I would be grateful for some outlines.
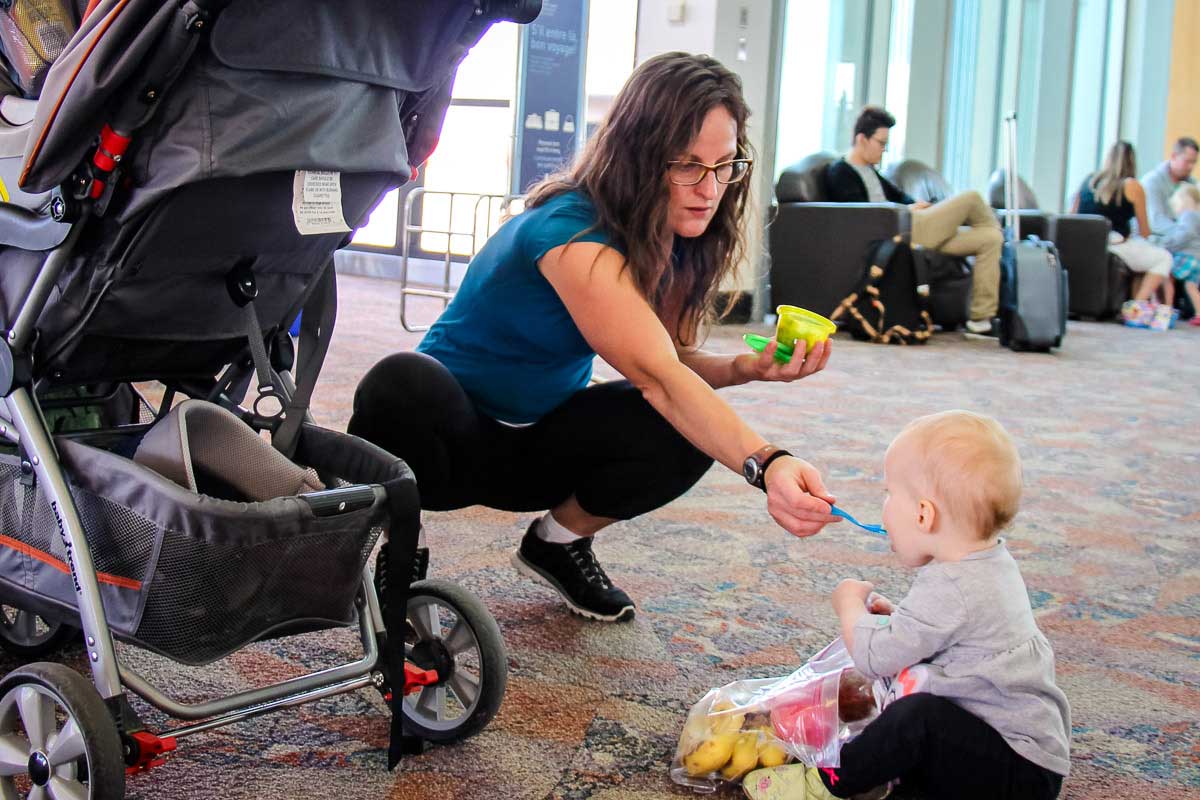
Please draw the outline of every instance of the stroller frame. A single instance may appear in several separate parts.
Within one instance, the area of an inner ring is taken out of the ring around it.
[[[498,709],[500,698],[475,696],[463,716],[465,730],[441,724],[447,675],[415,666],[409,659],[414,646],[399,642],[390,643],[403,654],[403,677],[388,667],[388,626],[370,565],[364,565],[355,604],[362,658],[228,696],[191,703],[178,702],[120,661],[103,604],[96,562],[65,472],[36,397],[33,358],[37,323],[88,222],[104,215],[118,182],[120,153],[113,152],[111,134],[120,130],[121,151],[152,114],[143,95],[120,103],[96,151],[56,196],[51,207],[55,220],[71,224],[68,234],[43,262],[0,348],[0,436],[20,449],[23,470],[30,473],[52,509],[73,585],[92,686],[116,731],[95,736],[101,756],[111,759],[112,742],[118,742],[122,769],[115,775],[88,750],[89,797],[122,796],[125,774],[148,770],[179,739],[278,710],[369,687],[378,689],[394,710],[389,768],[394,767],[401,752],[418,752],[429,741],[453,741],[481,729]],[[317,356],[303,363],[299,389],[292,377],[288,354],[281,358],[283,368],[267,367],[272,391],[288,412],[283,420],[245,411],[227,392],[265,369],[262,348],[252,343],[212,385],[208,398],[236,412],[255,429],[270,428],[284,453],[294,448],[298,426],[312,420],[306,405],[332,332],[333,310],[323,308],[335,291],[331,257],[322,274],[315,274],[301,303],[306,315],[321,318],[319,343],[314,342],[316,322],[302,330],[301,349],[317,344]],[[506,661],[499,632],[483,605],[434,581],[423,581],[391,595],[409,600],[422,590],[434,599],[434,611],[418,628],[437,627],[437,602],[456,612],[483,660],[488,656],[493,674],[476,691],[503,695]],[[165,93],[195,49],[197,36],[231,0],[178,0],[186,31],[171,36],[150,60],[162,79],[156,85]],[[417,530],[404,531],[393,513],[388,543],[403,589],[407,586],[417,545]],[[540,0],[474,0],[485,19],[529,22],[540,11]],[[147,731],[124,693],[127,688],[170,717],[189,723],[153,734]],[[354,491],[374,493],[380,488],[360,485],[300,495],[315,507],[336,506]],[[78,686],[55,692],[54,680],[49,685],[56,702],[83,722],[96,717],[93,709],[77,706]],[[0,696],[15,678],[47,685],[44,677],[63,677],[45,664],[16,670],[0,682]],[[390,690],[403,694],[422,692],[412,717],[403,714],[414,709]],[[157,416],[165,415],[177,387],[171,385]],[[470,714],[477,705],[494,705],[483,714]],[[8,209],[0,209],[0,225],[9,221]],[[61,609],[51,608],[49,619],[63,617]],[[30,775],[40,784],[31,755]],[[319,289],[323,280],[331,285],[324,295]]]
[[[380,640],[387,635],[371,568],[364,567],[359,595],[356,601],[362,658],[218,699],[192,703],[179,703],[120,661],[102,604],[94,559],[55,446],[29,385],[13,386],[0,407],[0,435],[21,449],[39,487],[54,508],[76,590],[79,614],[93,684],[113,714],[119,730],[130,735],[125,743],[127,765],[135,771],[149,768],[163,751],[174,749],[175,740],[278,710],[369,687],[387,692],[388,681],[380,665]],[[37,319],[60,268],[68,259],[88,214],[83,215],[61,247],[47,260],[0,354],[21,353],[32,328],[20,326],[22,320]],[[204,721],[163,731],[149,739],[123,692],[126,687],[167,715],[180,720]],[[436,672],[423,670],[406,662],[403,689],[406,694],[438,681]],[[277,374],[279,391],[290,401],[296,389],[287,370]],[[218,382],[219,389],[252,371],[244,368]],[[405,748],[412,753],[424,748],[418,737],[406,737]],[[343,488],[310,495],[314,500],[323,494],[347,491]]]

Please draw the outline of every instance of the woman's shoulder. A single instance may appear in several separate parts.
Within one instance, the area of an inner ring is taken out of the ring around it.
[[[570,189],[559,193],[525,212],[545,217],[552,216],[570,216],[585,217],[594,220],[596,216],[596,207],[588,195],[579,189]]]
[[[611,237],[597,225],[598,217],[595,206],[586,194],[578,190],[569,190],[551,197],[533,208],[529,208],[521,215],[526,218],[520,226],[519,241],[524,243],[534,261],[539,260],[548,250],[572,241],[582,241],[611,244]]]

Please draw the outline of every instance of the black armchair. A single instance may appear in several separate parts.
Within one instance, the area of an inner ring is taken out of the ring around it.
[[[945,179],[937,171],[917,159],[905,159],[890,165],[883,172],[885,177],[913,199],[935,204],[956,194]]]
[[[1072,315],[1093,318],[1102,318],[1116,313],[1124,299],[1118,261],[1109,258],[1107,249],[1110,223],[1104,216],[1085,214],[1056,214],[1039,210],[1036,197],[1024,180],[1017,176],[1018,211],[1022,237],[1031,234],[1055,243],[1064,267],[1068,271],[1069,294],[1069,310]],[[987,195],[990,205],[995,208],[1003,221],[1005,171],[999,168],[990,176]]]
[[[817,152],[783,171],[775,187],[777,210],[768,231],[772,305],[794,304],[828,315],[862,279],[873,244],[911,231],[910,209],[895,203],[829,203],[825,183],[825,168],[839,156]],[[947,260],[946,269],[935,270],[940,274],[957,272],[958,277],[940,283],[931,289],[930,309],[934,322],[949,330],[967,321],[971,276],[964,260],[932,252],[932,258]]]

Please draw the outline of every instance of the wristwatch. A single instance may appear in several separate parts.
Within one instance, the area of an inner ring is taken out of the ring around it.
[[[790,452],[772,445],[768,444],[753,453],[744,460],[742,470],[745,478],[750,485],[766,491],[765,482],[765,473],[770,464],[776,459],[783,456],[791,456]]]

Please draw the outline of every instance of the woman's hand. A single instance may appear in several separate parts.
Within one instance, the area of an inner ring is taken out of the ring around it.
[[[806,537],[816,534],[827,524],[839,521],[843,518],[830,514],[830,507],[836,499],[826,491],[818,470],[807,462],[791,456],[780,456],[770,464],[764,477],[767,494],[768,511],[779,525],[797,537]]]
[[[760,354],[742,354],[737,356],[736,367],[741,382],[764,381],[792,382],[821,371],[827,363],[832,351],[832,343],[828,340],[816,343],[806,355],[799,353],[801,342],[797,341],[797,351],[787,363],[777,361],[774,357],[778,344],[773,338]]]

